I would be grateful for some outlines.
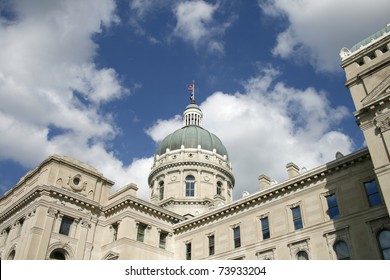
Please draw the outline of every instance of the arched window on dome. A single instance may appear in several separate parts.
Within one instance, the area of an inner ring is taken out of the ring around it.
[[[191,197],[195,196],[195,177],[191,175],[188,175],[185,179],[185,194],[187,197]]]
[[[382,232],[381,230],[377,236],[378,240],[378,241],[381,251],[383,259],[388,260],[390,260],[390,231],[388,230],[382,230]]]
[[[159,199],[162,200],[163,200],[164,196],[164,181],[160,181],[159,184]]]
[[[216,191],[217,195],[222,195],[222,184],[219,180],[217,183]]]

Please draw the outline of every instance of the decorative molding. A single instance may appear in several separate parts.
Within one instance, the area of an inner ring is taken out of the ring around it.
[[[376,127],[382,132],[384,132],[390,129],[390,116],[389,116],[384,119],[379,121],[380,120],[375,120],[374,122]]]
[[[271,248],[257,252],[255,254],[258,260],[275,260],[275,254],[276,248],[274,247],[272,248]]]

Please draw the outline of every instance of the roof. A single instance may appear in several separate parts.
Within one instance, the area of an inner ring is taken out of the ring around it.
[[[160,144],[156,152],[157,155],[161,155],[165,154],[167,149],[171,151],[181,149],[182,145],[185,148],[198,148],[199,145],[203,150],[213,151],[215,149],[216,153],[222,156],[228,156],[227,150],[220,139],[215,135],[207,130],[199,126],[193,125],[189,125],[175,131],[167,136]]]
[[[351,49],[350,47],[350,52],[352,53],[362,48],[379,38],[380,38],[386,33],[390,32],[390,24],[368,37],[354,45]]]

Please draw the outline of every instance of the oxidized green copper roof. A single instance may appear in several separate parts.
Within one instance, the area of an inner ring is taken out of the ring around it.
[[[373,34],[367,38],[354,45],[350,50],[351,54],[352,53],[358,50],[362,47],[368,44],[373,40],[380,38],[384,33],[390,32],[390,26],[386,26],[386,27],[379,31]]]
[[[177,130],[166,137],[160,144],[155,154],[161,155],[165,154],[167,148],[171,151],[181,149],[182,144],[186,148],[198,148],[198,145],[200,145],[202,149],[210,151],[216,150],[216,153],[222,156],[226,155],[228,157],[227,151],[225,147],[219,138],[215,135],[206,130],[201,127],[193,125],[189,125]]]

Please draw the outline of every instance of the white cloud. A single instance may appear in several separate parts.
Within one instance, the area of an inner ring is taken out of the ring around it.
[[[319,1],[301,0],[270,0],[266,1],[259,1],[259,4],[265,14],[274,17],[282,19],[287,19],[289,26],[277,36],[277,41],[272,53],[285,58],[293,58],[303,60],[309,62],[319,71],[329,71],[340,70],[340,61],[338,58],[338,53],[342,47],[351,47],[356,43],[367,37],[386,26],[389,21],[388,11],[390,10],[390,2],[386,0],[355,1],[351,0],[340,1],[336,0]]]
[[[168,120],[163,120],[159,119],[154,125],[146,130],[147,135],[148,135],[156,142],[161,142],[167,135],[180,128],[183,126],[183,121],[181,115],[177,115],[172,118]]]
[[[227,147],[236,179],[235,198],[239,198],[244,190],[254,192],[258,190],[257,176],[264,174],[280,182],[288,177],[285,168],[287,163],[292,161],[301,167],[312,168],[334,159],[337,151],[347,154],[353,150],[353,141],[346,135],[333,127],[348,115],[347,109],[343,107],[333,108],[327,99],[326,94],[313,88],[297,89],[276,81],[278,73],[273,69],[267,69],[261,74],[248,80],[245,84],[245,92],[232,94],[216,92],[206,99],[200,106],[204,114],[203,127],[216,134]],[[149,134],[156,140],[160,140],[161,131],[170,123],[174,127],[178,120],[174,118],[166,121],[160,121],[149,130]]]
[[[110,114],[102,114],[101,105],[129,94],[129,90],[123,87],[115,70],[110,68],[99,68],[94,62],[97,46],[91,37],[119,21],[115,13],[116,7],[114,1],[25,1],[11,2],[14,18],[6,19],[2,17],[0,23],[0,131],[5,132],[0,139],[0,160],[11,159],[28,168],[34,167],[51,154],[61,154],[74,157],[90,164],[98,169],[108,178],[116,181],[115,189],[131,182],[144,182],[151,165],[151,159],[135,159],[132,164],[126,166],[110,152],[106,146],[119,132]],[[147,198],[147,188],[139,191]]]
[[[174,11],[176,17],[177,23],[174,31],[174,35],[181,38],[185,41],[191,44],[196,48],[202,46],[206,46],[211,53],[223,53],[224,49],[222,41],[219,38],[230,24],[229,21],[223,24],[216,21],[215,18],[215,13],[219,7],[218,3],[214,5],[201,0],[197,1],[187,1],[178,3]]]

